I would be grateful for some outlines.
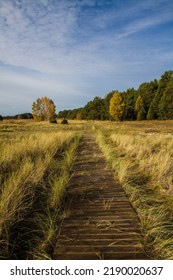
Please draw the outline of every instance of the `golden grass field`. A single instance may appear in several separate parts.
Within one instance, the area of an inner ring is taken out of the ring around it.
[[[53,125],[45,122],[39,123],[35,123],[31,121],[4,121],[0,126],[0,180],[1,184],[0,207],[0,259],[21,258],[44,258],[49,258],[48,251],[51,251],[51,244],[53,247],[53,241],[55,236],[57,220],[60,218],[59,211],[62,197],[69,178],[69,174],[75,151],[77,145],[81,134],[81,125],[76,124],[71,126]]]
[[[46,122],[21,121],[23,120],[9,121],[4,120],[0,125],[0,183],[1,187],[0,198],[0,259],[51,259],[51,255],[58,232],[58,226],[63,218],[63,203],[65,203],[65,190],[68,186],[71,170],[75,157],[75,152],[83,132],[90,131],[95,134],[98,143],[109,165],[111,165],[116,179],[118,179],[139,217],[143,234],[143,242],[146,249],[151,256],[156,259],[173,259],[173,131],[173,121],[152,121],[130,122],[69,121],[69,125],[53,124]]]
[[[107,124],[103,129],[99,123],[94,127],[97,131],[97,140],[103,153],[112,167],[115,173],[115,177],[117,177],[130,200],[139,217],[143,233],[143,241],[147,251],[155,259],[173,259],[173,172],[173,121],[147,121],[143,122],[127,122]]]

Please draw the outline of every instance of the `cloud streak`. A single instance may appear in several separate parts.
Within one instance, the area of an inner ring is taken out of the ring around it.
[[[135,85],[149,77],[161,74],[166,68],[172,55],[172,40],[170,35],[173,30],[173,4],[171,0],[157,0],[144,1],[128,0],[122,1],[80,0],[39,0],[35,1],[21,0],[2,0],[0,4],[0,51],[1,71],[0,84],[4,86],[1,95],[7,94],[13,98],[17,92],[26,92],[26,100],[50,91],[57,101],[62,103],[60,107],[76,107],[82,105],[96,95],[103,95],[108,91],[116,88],[120,90]],[[71,96],[69,103],[65,106],[67,97]],[[59,100],[60,94],[65,97]],[[80,101],[76,103],[76,95]],[[150,65],[150,71],[145,71]],[[122,83],[122,74],[125,79]],[[169,31],[165,33],[166,27]]]

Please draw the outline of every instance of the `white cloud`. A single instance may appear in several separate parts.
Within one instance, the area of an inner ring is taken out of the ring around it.
[[[55,103],[58,111],[65,107],[74,108],[75,106],[80,107],[83,99],[83,106],[88,100],[88,94],[82,86],[80,82],[74,84],[73,88],[72,86],[73,82],[72,78],[67,79],[65,84],[65,79],[61,80],[61,79],[54,76],[35,74],[34,76],[30,75],[32,74],[18,73],[13,70],[9,70],[7,66],[5,70],[0,68],[0,86],[1,90],[0,95],[0,113],[5,115],[7,110],[11,115],[28,111],[31,112],[31,106],[33,101],[40,97],[46,96],[52,99]]]
[[[47,0],[1,0],[0,5],[0,60],[5,64],[14,66],[13,71],[7,66],[1,66],[0,84],[3,90],[3,94],[12,97],[21,95],[25,92],[24,97],[31,99],[38,95],[46,95],[49,91],[55,99],[63,96],[64,102],[78,98],[84,101],[113,88],[124,89],[129,86],[133,86],[132,82],[136,83],[160,71],[162,61],[162,69],[168,65],[172,54],[168,45],[165,54],[164,41],[160,34],[150,36],[150,30],[164,23],[168,23],[173,18],[172,1],[167,0],[125,1],[120,1],[68,0],[51,1]],[[15,72],[22,67],[29,70],[39,71],[39,75]],[[124,3],[129,3],[126,7]],[[139,74],[144,76],[139,78]]]
[[[85,66],[83,69],[83,63],[86,63],[92,73],[97,63],[103,65],[103,69],[106,62],[101,53],[105,54],[104,48],[110,50],[110,46],[121,44],[123,39],[135,33],[160,23],[168,19],[172,13],[158,17],[152,18],[148,17],[132,21],[118,30],[115,25],[114,30],[105,32],[97,35],[91,28],[95,26],[99,30],[108,25],[117,18],[118,22],[121,16],[129,16],[129,9],[123,13],[119,11],[119,15],[113,12],[102,13],[103,11],[90,21],[86,18],[89,14],[83,15],[85,20],[87,20],[88,26],[84,26],[82,31],[78,26],[79,10],[81,9],[81,4],[75,8],[73,4],[70,6],[68,1],[58,1],[54,2],[44,1],[21,1],[22,4],[20,9],[16,8],[11,0],[1,2],[1,15],[5,22],[3,24],[3,31],[0,35],[1,44],[0,49],[0,59],[9,64],[17,66],[22,66],[42,72],[51,73],[69,72],[73,73],[79,69],[85,73]],[[82,5],[87,5],[92,6],[95,1],[82,1]],[[79,38],[76,32],[79,31],[79,35],[84,36],[84,38]],[[87,32],[87,40],[85,41],[84,32]],[[75,0],[71,3],[77,3]],[[39,5],[42,2],[43,6]]]

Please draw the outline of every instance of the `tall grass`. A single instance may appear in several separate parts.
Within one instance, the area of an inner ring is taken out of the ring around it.
[[[8,124],[6,132],[4,128],[0,132],[1,137],[0,146],[1,155],[0,162],[0,178],[1,182],[0,197],[0,259],[37,258],[50,258],[49,249],[53,236],[57,230],[57,223],[60,206],[69,179],[71,167],[80,136],[80,134],[73,129],[63,129],[59,130],[60,127],[48,125],[40,125],[36,127],[34,124],[25,124],[26,130],[22,122],[20,130],[20,124],[16,122],[14,131],[14,124]],[[37,248],[37,255],[33,248]],[[11,128],[10,132],[7,130]]]
[[[41,207],[41,211],[38,213],[36,218],[37,222],[37,227],[41,237],[38,238],[39,234],[33,236],[33,241],[32,241],[35,245],[29,252],[33,259],[50,259],[54,249],[55,243],[57,239],[59,234],[59,230],[61,223],[63,219],[63,215],[64,203],[66,195],[66,191],[70,177],[71,170],[75,157],[75,152],[78,145],[80,138],[80,134],[69,144],[68,149],[64,149],[63,156],[58,162],[54,161],[54,167],[52,164],[53,173],[51,170],[51,175],[46,182],[50,192],[47,195],[47,205],[45,217],[43,220],[42,204]]]
[[[166,134],[162,134],[156,135],[153,134],[149,135],[142,134],[134,136],[130,135],[117,134],[111,133],[110,138],[115,146],[118,146],[120,150],[126,154],[126,158],[130,159],[130,163],[136,161],[138,164],[141,172],[147,174],[150,178],[150,184],[152,183],[153,186],[160,186],[160,191],[164,192],[167,194],[173,192],[173,180],[172,176],[173,166],[173,140],[171,136]]]
[[[140,128],[136,126],[136,122],[127,123],[109,125],[109,129],[100,128],[100,125],[97,125],[97,140],[107,160],[115,171],[115,175],[123,187],[138,215],[140,220],[143,234],[143,241],[147,252],[152,258],[161,259],[173,259],[173,239],[172,235],[173,229],[173,153],[173,142],[171,130],[168,131],[168,123],[163,127],[159,127],[160,131],[158,133],[158,127],[149,122],[147,130],[144,122],[144,128],[140,122]]]

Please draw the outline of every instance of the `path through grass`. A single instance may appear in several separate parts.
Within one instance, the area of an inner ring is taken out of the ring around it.
[[[84,136],[78,148],[75,162],[73,167],[73,171],[67,192],[67,200],[66,205],[59,235],[57,237],[56,247],[54,253],[54,259],[104,259],[144,259],[148,258],[141,242],[142,235],[141,234],[139,220],[123,190],[118,182],[114,180],[111,169],[107,167],[104,157],[95,141],[95,137],[89,133]]]

